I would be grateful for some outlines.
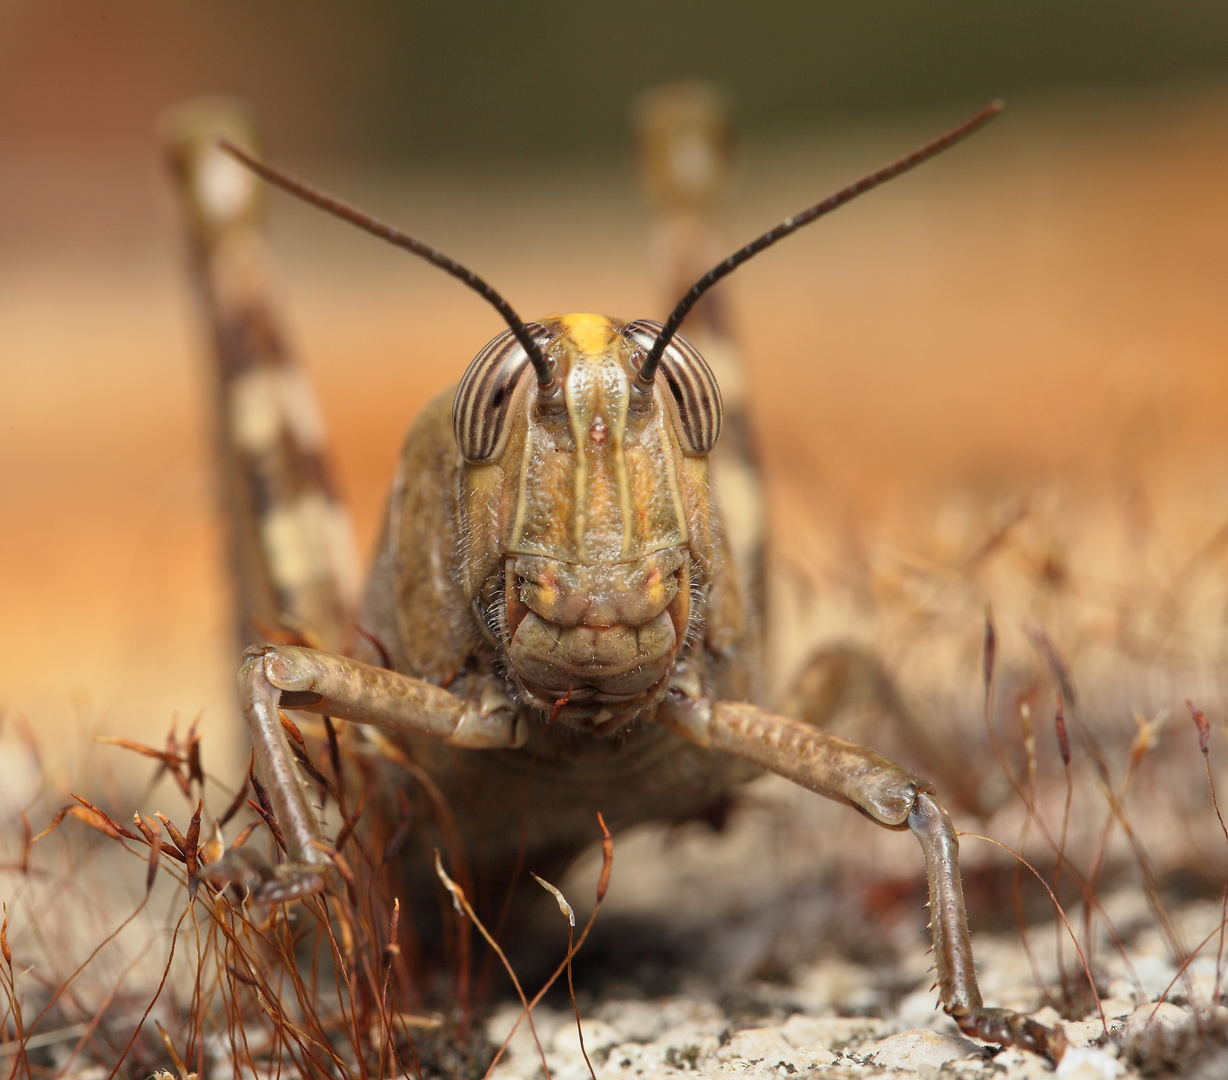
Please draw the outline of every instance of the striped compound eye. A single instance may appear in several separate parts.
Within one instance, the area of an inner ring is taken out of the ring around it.
[[[532,368],[527,354],[511,331],[507,330],[497,336],[482,349],[468,367],[457,389],[453,404],[452,418],[457,444],[463,457],[474,464],[495,461],[504,451],[510,431],[514,403],[526,384]],[[549,330],[539,324],[528,323],[525,328],[543,348],[550,342]]]
[[[684,452],[692,456],[705,455],[712,450],[720,433],[722,417],[722,400],[718,384],[709,366],[700,353],[680,335],[675,334],[663,353],[657,375],[658,380],[663,379],[674,402],[679,422],[679,432]],[[624,334],[647,353],[663,326],[651,320],[637,320],[625,326]]]

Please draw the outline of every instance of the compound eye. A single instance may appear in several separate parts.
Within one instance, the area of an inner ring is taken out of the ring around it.
[[[532,369],[528,355],[510,330],[506,330],[491,341],[479,352],[467,369],[458,387],[453,401],[452,418],[458,448],[465,459],[475,463],[487,463],[498,459],[506,446],[512,424],[514,406]],[[525,328],[543,348],[551,341],[549,331],[540,324],[528,323]]]
[[[680,335],[675,334],[663,353],[656,377],[664,382],[674,406],[677,419],[679,436],[684,452],[692,456],[706,455],[712,450],[720,433],[722,417],[722,401],[719,387],[711,369],[698,350]],[[623,333],[647,353],[662,328],[661,323],[644,319],[627,324]]]

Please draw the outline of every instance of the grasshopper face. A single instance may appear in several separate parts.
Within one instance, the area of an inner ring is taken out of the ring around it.
[[[663,377],[646,386],[636,375],[655,333],[655,324],[620,322],[597,315],[565,315],[530,327],[551,362],[561,393],[540,395],[524,351],[508,332],[493,340],[471,364],[453,402],[454,430],[465,463],[462,502],[467,541],[462,566],[467,597],[524,701],[574,726],[610,731],[660,700],[703,615],[712,551],[707,455],[719,431],[721,397],[703,357],[678,340],[663,362]]]

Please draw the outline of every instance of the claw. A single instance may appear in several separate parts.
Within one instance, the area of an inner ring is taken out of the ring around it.
[[[265,904],[285,903],[324,891],[326,883],[325,875],[319,867],[296,863],[284,863],[274,866],[261,854],[247,847],[231,848],[216,862],[210,865],[201,876],[219,889],[234,885],[246,891],[255,902]]]
[[[956,1018],[959,1028],[965,1035],[986,1042],[997,1043],[1031,1051],[1043,1056],[1056,1063],[1061,1060],[1066,1048],[1066,1039],[1063,1031],[1050,1028],[1027,1016],[1007,1009],[982,1007]]]
[[[529,727],[526,721],[500,684],[488,676],[469,676],[464,689],[465,707],[456,724],[454,731],[445,739],[450,745],[471,749],[516,748],[524,745],[529,736]]]

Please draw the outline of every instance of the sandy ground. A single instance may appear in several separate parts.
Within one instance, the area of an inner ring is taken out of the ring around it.
[[[1212,93],[1165,98],[1064,100],[1014,111],[977,140],[743,270],[734,299],[750,362],[771,496],[783,673],[818,641],[855,640],[885,657],[915,703],[981,759],[979,651],[987,602],[1002,632],[1002,702],[1014,738],[1025,703],[1051,722],[1052,686],[1023,626],[1041,626],[1072,664],[1086,719],[1121,765],[1139,722],[1156,718],[1157,763],[1136,788],[1137,830],[1164,870],[1195,865],[1205,880],[1223,880],[1224,856],[1183,699],[1206,705],[1221,736],[1228,444],[1221,418],[1228,391],[1227,96]],[[39,739],[53,804],[84,782],[131,809],[147,772],[83,768],[111,750],[87,747],[95,730],[160,743],[171,721],[202,716],[209,765],[228,775],[243,752],[234,720],[228,607],[208,468],[205,376],[168,212],[151,165],[0,158],[0,672],[0,761],[6,821],[38,794],[12,718],[23,715]],[[604,1077],[700,1072],[882,1071],[902,1030],[950,1031],[933,1014],[915,925],[877,973],[824,946],[808,898],[831,880],[867,882],[912,843],[772,784],[755,790],[731,837],[649,835],[621,845],[611,919],[667,910],[680,941],[698,941],[648,1022],[617,985],[585,1000]],[[498,328],[497,319],[451,283],[294,206],[273,208],[285,312],[322,399],[363,545],[371,543],[399,441],[409,420]],[[331,165],[294,164],[480,268],[527,313],[590,309],[629,317],[660,312],[645,264],[646,224],[622,164],[570,161],[537,176],[518,165],[491,175],[419,172],[374,176]],[[749,146],[728,232],[737,240],[927,136],[950,117],[904,130],[830,131]],[[1014,933],[997,923],[978,953],[994,1001],[1034,1008],[1040,1000]],[[925,1038],[909,1068],[977,1076],[1005,1067],[964,1046]],[[1093,851],[1105,806],[1088,764],[1076,765],[1080,857]],[[1047,732],[1039,750],[1045,814],[1060,822],[1061,768]],[[582,1075],[561,1012],[545,1022],[558,1076]],[[871,1015],[861,1027],[809,1029],[805,1022],[835,1013]],[[1200,899],[1185,911],[1193,942],[1218,918]],[[1140,930],[1131,948],[1166,965],[1164,946]],[[809,934],[819,943],[779,964],[779,944]],[[1113,1005],[1132,1015],[1148,995],[1118,987]],[[1006,807],[994,835],[1017,839],[1021,815]],[[517,1049],[506,1068],[526,1077],[537,1067]],[[1112,1076],[1117,1065],[1094,1059],[1082,1077]],[[837,929],[863,920],[823,907]],[[751,986],[744,1009],[728,993],[731,984]],[[1019,1059],[1009,1075],[1032,1075],[1041,1064]],[[965,841],[968,863],[994,859]]]

